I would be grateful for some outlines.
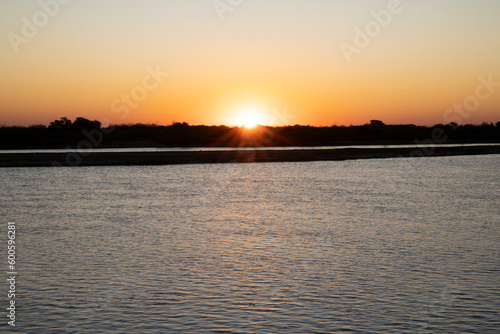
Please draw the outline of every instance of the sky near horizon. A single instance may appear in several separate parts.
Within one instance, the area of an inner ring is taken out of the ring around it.
[[[70,0],[11,0],[0,2],[0,125],[21,125],[44,124],[64,116],[73,119],[80,116],[108,123],[152,123],[168,125],[172,123],[240,125],[238,118],[251,113],[260,124],[275,125],[298,124],[320,126],[362,124],[378,119],[390,124],[410,123],[424,125],[450,122],[475,123],[500,121],[500,0],[348,0]]]

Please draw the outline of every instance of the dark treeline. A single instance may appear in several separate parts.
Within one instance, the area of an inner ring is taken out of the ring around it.
[[[303,126],[299,125],[276,127],[259,126],[251,129],[223,126],[191,126],[186,123],[175,123],[169,126],[161,126],[150,124],[116,125],[111,127],[102,127],[100,122],[79,117],[74,122],[66,118],[51,122],[49,126],[41,125],[26,127],[0,127],[0,149],[59,148],[75,148],[146,147],[167,147],[228,146],[232,147],[245,146],[316,146],[374,144],[453,143],[500,143],[500,122],[477,125],[438,124],[431,127],[411,125],[387,125],[380,121],[373,120],[366,124],[358,126],[339,126],[323,127]]]

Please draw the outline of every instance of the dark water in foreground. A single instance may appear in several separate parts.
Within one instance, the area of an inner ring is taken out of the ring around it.
[[[211,332],[272,333],[498,333],[500,326],[500,155],[411,159],[364,160],[331,162],[149,166],[145,167],[0,168],[1,188],[2,245],[6,244],[6,221],[17,221],[18,256],[17,333],[206,333]],[[1,283],[1,302],[5,311],[7,284]],[[0,331],[10,329],[3,310]]]

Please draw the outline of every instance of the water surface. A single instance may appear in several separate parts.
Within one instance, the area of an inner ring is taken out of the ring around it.
[[[21,333],[204,333],[212,332],[261,333],[497,333],[500,326],[500,260],[499,255],[500,233],[500,155],[408,159],[364,160],[332,162],[184,165],[132,167],[27,168],[1,168],[0,213],[4,220],[17,222],[19,248],[17,330]],[[5,317],[0,326],[7,328]]]
[[[0,150],[0,154],[4,154],[48,153],[104,153],[125,152],[129,153],[150,152],[185,152],[208,151],[235,151],[240,150],[251,151],[258,150],[305,150],[318,149],[323,150],[346,149],[350,148],[359,149],[406,148],[418,148],[459,147],[492,146],[500,146],[498,143],[471,143],[467,144],[418,144],[404,145],[361,145],[317,146],[304,146],[254,147],[149,147],[127,148],[104,148],[78,149],[74,148],[54,149],[12,149]]]

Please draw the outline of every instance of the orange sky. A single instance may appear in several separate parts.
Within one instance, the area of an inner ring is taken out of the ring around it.
[[[361,124],[377,118],[387,123],[409,123],[429,125],[448,122],[475,123],[500,121],[500,76],[500,1],[455,0],[390,1],[242,0],[239,5],[230,6],[227,1],[162,1],[74,0],[66,4],[61,0],[52,0],[49,7],[41,6],[39,1],[7,2],[0,4],[1,61],[0,76],[0,125],[19,125],[44,124],[63,116],[73,119],[80,116],[108,123],[146,123],[169,124],[175,121],[197,124],[237,124],[242,112],[259,114],[259,122],[270,125],[307,124],[319,126]],[[360,37],[358,29],[373,36]],[[464,103],[467,110],[459,111]]]

